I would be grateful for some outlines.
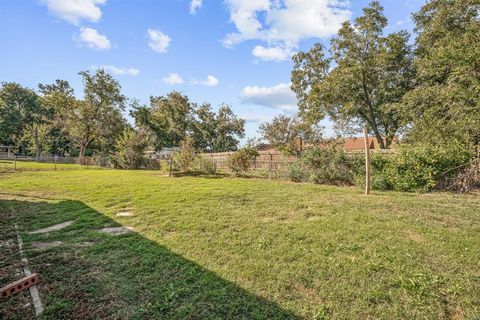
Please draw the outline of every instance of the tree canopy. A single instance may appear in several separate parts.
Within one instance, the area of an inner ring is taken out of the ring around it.
[[[479,18],[480,4],[477,0],[433,0],[425,4],[419,12],[414,15],[414,19],[418,36],[416,40],[415,65],[417,72],[417,85],[415,89],[408,93],[405,99],[405,109],[411,120],[411,129],[408,135],[411,141],[424,140],[435,143],[453,140],[457,140],[468,145],[478,146],[480,142],[480,26]]]
[[[178,147],[181,142],[185,140],[187,136],[191,136],[197,149],[216,152],[236,150],[239,143],[238,139],[244,137],[244,120],[237,117],[228,105],[221,105],[216,114],[212,109],[211,105],[207,103],[199,105],[191,102],[187,96],[177,91],[173,91],[165,96],[152,96],[150,99],[150,105],[146,106],[135,103],[133,107],[132,115],[135,120],[135,124],[139,127],[144,127],[148,128],[154,132],[156,136],[156,144],[157,148],[168,147]]]
[[[294,116],[292,117],[285,115],[279,115],[270,122],[265,122],[260,125],[259,131],[263,139],[283,153],[295,155],[299,155],[304,148],[304,144],[310,143],[311,144],[320,140],[322,131],[320,127],[309,122],[302,121],[300,118]]]
[[[388,148],[398,131],[405,123],[406,119],[399,111],[403,95],[414,87],[414,74],[412,50],[408,43],[409,35],[405,30],[384,36],[384,29],[388,24],[379,1],[373,1],[363,11],[364,15],[355,19],[354,23],[344,22],[337,35],[332,39],[329,51],[330,56],[326,58],[322,44],[316,44],[309,52],[300,52],[293,57],[294,65],[292,73],[292,89],[298,97],[301,115],[313,121],[317,121],[328,115],[336,124],[357,132],[360,127],[367,126],[374,135],[382,148]]]

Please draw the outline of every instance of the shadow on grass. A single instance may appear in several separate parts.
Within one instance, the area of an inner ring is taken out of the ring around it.
[[[253,179],[267,179],[269,175],[260,173],[260,172],[256,173],[253,171],[243,174],[235,174],[223,172],[218,172],[214,174],[206,174],[203,172],[192,171],[188,172],[172,172],[172,177],[196,177],[210,179],[234,178]]]
[[[197,171],[191,171],[187,172],[172,172],[172,176],[175,177],[198,177],[210,179],[219,179],[231,177],[231,175],[225,173],[221,173],[207,174],[203,172]]]
[[[47,319],[88,319],[92,318],[151,319],[293,319],[298,317],[275,304],[248,292],[197,264],[134,232],[116,236],[102,233],[97,230],[107,227],[121,227],[118,223],[79,201],[62,201],[56,203],[0,199],[0,217],[5,218],[0,233],[6,232],[8,226],[19,225],[31,269],[41,275],[40,293],[46,307],[43,317]],[[75,221],[72,225],[52,233],[29,235],[29,231],[66,221]],[[33,250],[32,243],[60,241],[60,246],[41,251]],[[5,310],[14,311],[18,302],[14,298],[0,302],[0,319]],[[8,318],[9,314],[4,313],[2,318]]]

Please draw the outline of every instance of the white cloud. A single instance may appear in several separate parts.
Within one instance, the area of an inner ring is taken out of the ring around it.
[[[190,14],[195,15],[198,9],[201,8],[202,4],[202,0],[191,0],[190,5]]]
[[[73,24],[77,25],[83,20],[93,22],[97,22],[101,19],[102,13],[99,5],[102,5],[106,3],[106,0],[42,0],[42,3],[47,6],[48,10],[54,15]]]
[[[171,85],[179,84],[183,83],[183,79],[182,78],[179,74],[175,73],[170,73],[168,76],[162,79],[164,83]]]
[[[201,82],[201,84],[208,86],[214,86],[218,85],[219,81],[217,78],[211,75],[209,75],[205,81]]]
[[[249,40],[258,40],[266,42],[270,48],[277,47],[285,53],[292,51],[302,39],[313,38],[324,38],[335,34],[343,22],[349,19],[351,15],[350,10],[346,9],[348,2],[343,0],[226,0],[231,22],[235,24],[237,31],[226,35],[223,41],[224,46],[231,47],[241,42]],[[277,48],[275,52],[263,50],[264,55],[272,56],[273,54],[280,55]],[[270,59],[279,61],[284,59]]]
[[[126,75],[135,76],[139,74],[141,72],[137,69],[132,67],[129,68],[125,67],[117,67],[113,65],[102,65],[98,67],[92,64],[91,68],[95,70],[100,69],[104,69],[105,71],[115,75]]]
[[[297,101],[294,93],[291,91],[289,83],[281,83],[274,86],[268,87],[252,86],[248,86],[243,89],[240,99],[244,103],[253,104],[281,110],[292,113],[297,111]]]
[[[195,79],[191,82],[194,84],[199,84],[211,87],[215,86],[219,84],[219,79],[212,75],[208,75],[206,79],[204,80],[195,80]]]
[[[240,118],[245,119],[246,122],[249,123],[268,122],[272,120],[273,119],[273,115],[267,115],[253,114],[249,114],[251,115],[246,115],[240,116]]]
[[[256,45],[252,51],[253,56],[254,56],[260,59],[268,61],[281,61],[289,59],[292,55],[294,53],[290,50],[285,48],[279,47],[265,47],[260,45]]]
[[[109,39],[105,36],[98,33],[98,31],[92,28],[85,27],[81,27],[80,29],[80,33],[77,39],[79,41],[91,48],[102,50],[110,49],[111,47],[111,43]]]
[[[167,50],[171,41],[170,37],[159,30],[153,29],[148,29],[148,36],[149,40],[148,44],[151,49],[159,53],[163,53],[167,52]]]

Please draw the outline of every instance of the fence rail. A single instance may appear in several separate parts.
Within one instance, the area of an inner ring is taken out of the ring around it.
[[[38,157],[34,156],[17,155],[4,153],[0,153],[0,160],[22,161],[41,162],[48,163],[71,164],[80,164],[79,157],[63,157],[47,155],[48,156],[42,155]],[[89,157],[84,157],[87,158]]]
[[[90,157],[78,158],[80,157],[62,157],[50,155],[42,155],[38,157],[34,156],[18,155],[11,153],[0,152],[0,171],[9,170],[31,171],[46,170],[70,170],[87,169],[101,167],[106,167],[103,163],[97,159]]]
[[[298,157],[286,155],[279,153],[275,153],[259,152],[259,154],[253,161],[252,159],[249,170],[265,170],[274,171],[283,170],[287,168],[289,164],[298,161]],[[235,152],[223,152],[221,153],[202,153],[203,156],[212,160],[217,169],[223,170],[228,169],[228,160],[230,155]],[[371,149],[370,152],[380,154],[395,154],[395,149]],[[364,150],[352,150],[346,152],[347,156],[356,156],[364,153]]]
[[[53,164],[69,164],[83,166],[114,167],[116,166],[104,158],[100,157],[63,157],[52,155],[31,156],[17,155],[11,152],[0,152],[0,160],[4,160],[24,162],[50,163]],[[264,152],[260,151],[258,156],[250,162],[249,170],[268,171],[279,171],[286,170],[290,164],[298,161],[298,157],[278,153]],[[227,171],[229,170],[228,162],[230,156],[235,152],[222,152],[220,153],[202,153],[201,155],[207,159],[211,159],[216,169]],[[171,158],[171,154],[160,157],[152,158],[147,155],[145,157],[149,164],[143,169],[159,169],[161,160],[167,160],[167,163]],[[370,153],[384,154],[386,155],[395,153],[395,150],[391,149],[384,150],[380,149],[372,149]],[[363,154],[363,150],[346,151],[346,155],[354,157],[358,155]]]

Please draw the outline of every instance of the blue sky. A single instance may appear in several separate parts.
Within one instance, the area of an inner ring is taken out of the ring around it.
[[[210,102],[215,108],[223,102],[231,105],[235,113],[247,119],[247,137],[258,136],[257,129],[261,121],[266,121],[281,113],[295,112],[295,99],[289,88],[291,66],[290,55],[299,50],[307,50],[316,42],[328,43],[342,21],[361,15],[363,7],[368,6],[369,0],[222,0],[0,0],[0,81],[14,81],[35,89],[38,83],[50,83],[58,79],[68,80],[78,96],[82,95],[82,85],[78,71],[105,67],[121,83],[125,96],[147,103],[150,95],[164,95],[175,89],[187,94],[194,102]],[[419,10],[424,0],[382,0],[389,23],[387,33],[404,29],[412,31],[411,13]],[[326,122],[327,134],[331,134],[330,124]]]

